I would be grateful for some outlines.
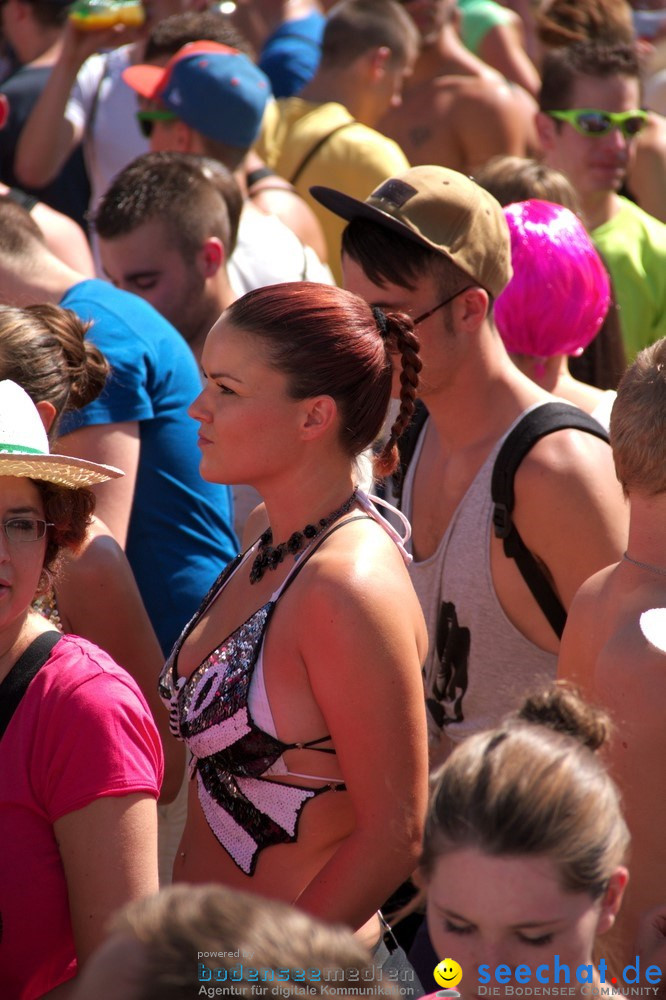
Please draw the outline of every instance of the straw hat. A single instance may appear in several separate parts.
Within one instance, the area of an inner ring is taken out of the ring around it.
[[[1,380],[0,385],[0,476],[24,477],[49,482],[71,488],[89,486],[123,476],[124,472],[115,468],[67,456],[50,454],[48,439],[37,409],[27,393],[17,384],[9,380]]]

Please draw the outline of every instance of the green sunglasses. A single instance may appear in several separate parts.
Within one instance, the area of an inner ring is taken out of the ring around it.
[[[156,121],[176,121],[178,116],[168,110],[154,109],[136,111],[136,118],[143,136],[146,138],[150,138]]]
[[[633,110],[617,113],[596,109],[572,109],[574,110],[552,111],[545,112],[548,116],[559,121],[567,122],[580,134],[592,136],[605,136],[614,128],[619,128],[626,139],[631,138],[639,133],[647,123],[648,113],[642,110]]]

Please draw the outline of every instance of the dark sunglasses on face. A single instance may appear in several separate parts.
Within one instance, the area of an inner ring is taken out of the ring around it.
[[[136,111],[136,118],[140,129],[143,136],[148,139],[151,137],[154,128],[155,122],[160,121],[168,122],[177,120],[177,116],[168,110],[154,109]]]
[[[553,111],[545,112],[548,116],[559,121],[567,122],[579,133],[585,135],[599,137],[607,135],[614,128],[619,128],[625,138],[629,139],[638,134],[646,125],[648,118],[648,112],[641,110],[633,110],[615,113],[597,109],[572,109],[574,110]]]

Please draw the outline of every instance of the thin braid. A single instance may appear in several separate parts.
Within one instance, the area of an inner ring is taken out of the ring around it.
[[[391,430],[389,438],[379,454],[375,457],[374,466],[375,474],[380,477],[388,476],[394,471],[398,463],[398,454],[397,441],[410,422],[414,413],[416,397],[422,363],[418,355],[420,347],[418,338],[414,331],[411,319],[404,314],[389,313],[386,317],[387,321],[387,349],[395,347],[401,356],[400,391],[400,409]]]

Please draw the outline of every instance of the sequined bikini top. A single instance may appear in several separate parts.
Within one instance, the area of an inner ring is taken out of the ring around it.
[[[186,743],[192,754],[190,777],[196,774],[198,798],[207,822],[218,841],[244,873],[253,875],[259,852],[270,845],[296,841],[299,816],[307,801],[328,791],[343,791],[345,783],[312,775],[294,775],[323,782],[322,787],[306,787],[277,780],[273,775],[290,774],[282,757],[288,749],[309,749],[334,755],[334,748],[319,746],[331,740],[328,735],[306,743],[286,743],[258,725],[250,710],[250,687],[256,670],[263,686],[262,654],[266,632],[277,602],[325,538],[351,521],[374,517],[398,543],[399,537],[363,494],[361,504],[368,512],[341,520],[304,551],[281,586],[271,596],[268,602],[256,611],[207,656],[187,680],[177,675],[177,659],[181,648],[204,613],[217,598],[234,572],[254,555],[257,543],[236,559],[221,574],[182,633],[161,674],[158,690],[170,713],[170,725],[173,735]]]
[[[255,612],[210,653],[188,679],[177,677],[177,655],[188,635],[236,570],[254,554],[255,545],[246,554],[235,559],[216,582],[200,608],[179,639],[160,677],[160,694],[169,707],[171,732],[186,743],[193,756],[190,767],[191,778],[196,772],[198,797],[207,822],[218,841],[242,871],[249,875],[254,872],[259,851],[271,845],[295,841],[298,821],[302,808],[308,800],[326,791],[345,788],[341,781],[331,781],[318,788],[307,788],[266,777],[288,749],[307,748],[333,754],[335,750],[318,746],[331,740],[329,736],[303,744],[288,744],[260,728],[253,719],[248,706],[250,685],[263,648],[265,633],[278,600],[324,538],[307,551],[269,601]],[[356,518],[349,518],[335,525],[333,531]]]

